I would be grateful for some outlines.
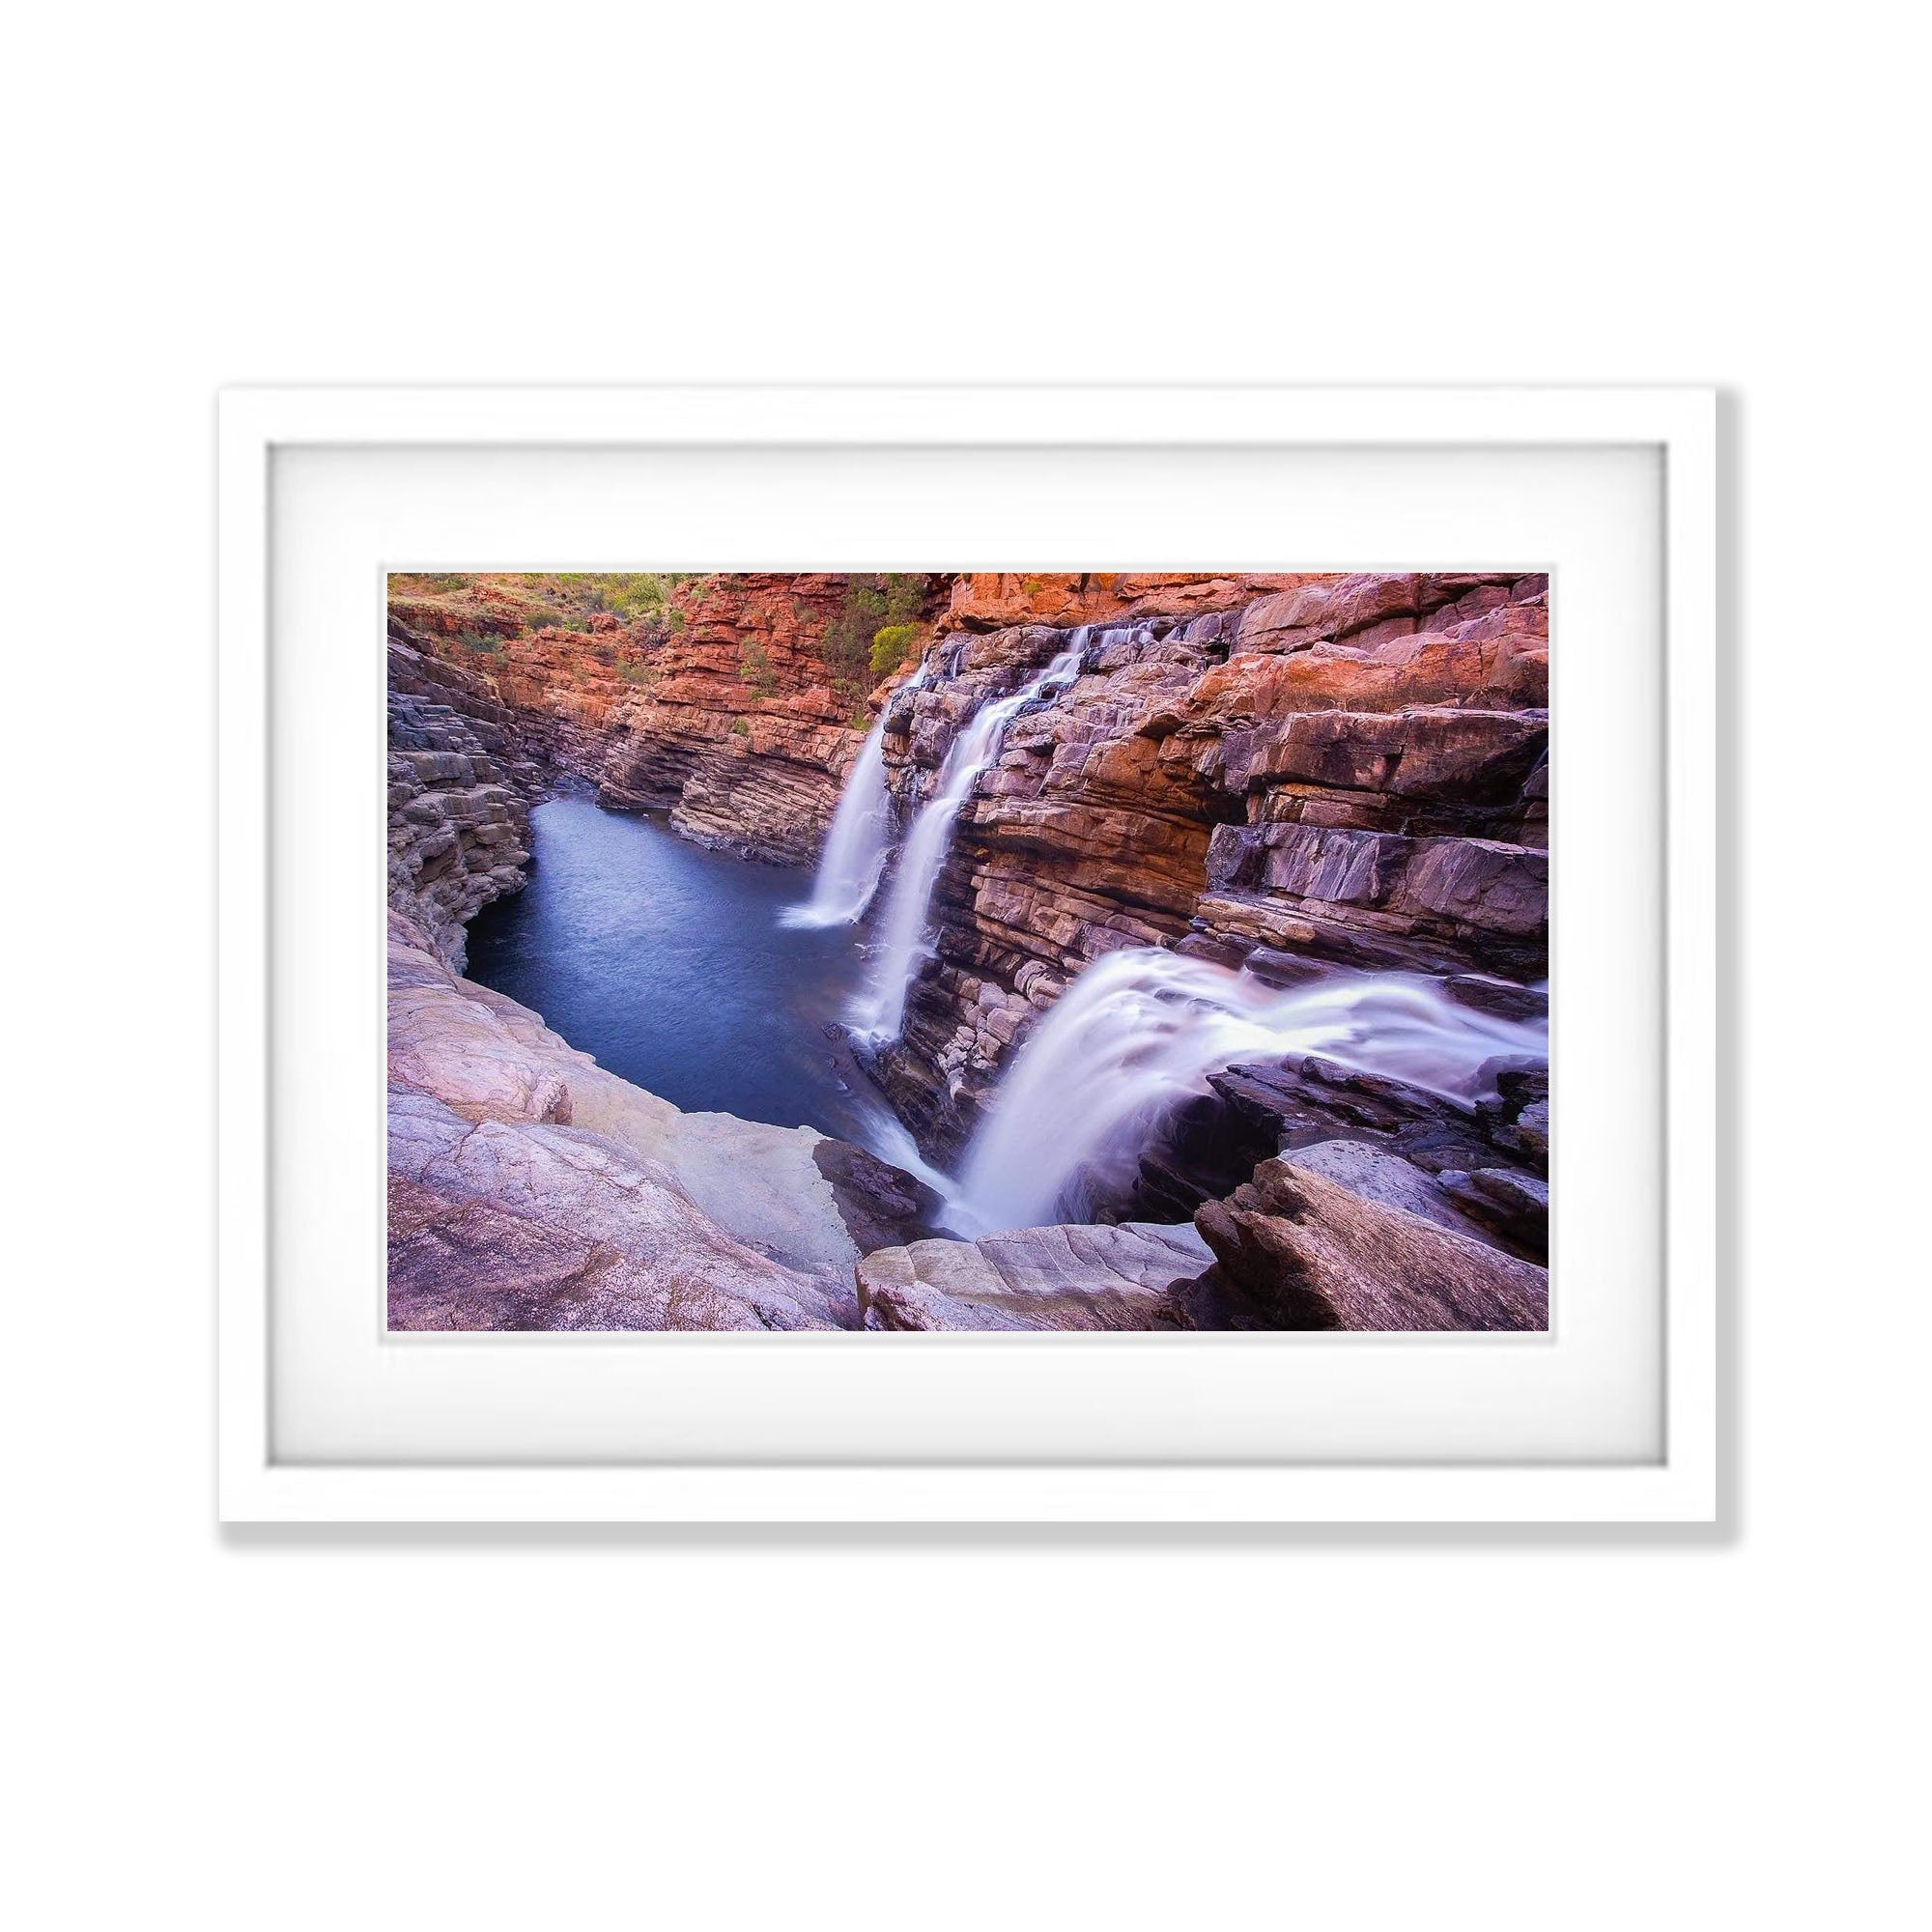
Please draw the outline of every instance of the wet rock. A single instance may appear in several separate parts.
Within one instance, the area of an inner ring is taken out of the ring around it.
[[[1549,1145],[1549,1076],[1547,1069],[1502,1071],[1497,1078],[1498,1097],[1479,1105],[1478,1112],[1491,1143],[1512,1158],[1525,1163],[1539,1175],[1548,1175]]]
[[[1469,1008],[1513,1020],[1532,1019],[1548,1014],[1548,997],[1547,988],[1529,987],[1483,975],[1455,975],[1445,980],[1445,988],[1451,996]]]
[[[1547,857],[1541,848],[1548,737],[1548,596],[1539,581],[1497,573],[1399,573],[1216,581],[1194,591],[1219,607],[1190,613],[1177,583],[1147,591],[1171,606],[1092,629],[1078,683],[1019,719],[961,812],[933,903],[935,960],[910,991],[904,1034],[878,1061],[887,1094],[934,1158],[956,1152],[1030,1025],[1023,1010],[987,1001],[987,986],[1021,995],[1037,1012],[1100,954],[1125,944],[1171,946],[1293,984],[1298,961],[1487,979],[1520,988],[1547,974]],[[1063,647],[1098,594],[1124,603],[1124,581],[975,579],[956,584],[948,620],[954,645],[934,653],[926,684],[895,706],[885,748],[889,781],[904,816],[916,810],[960,721]]]

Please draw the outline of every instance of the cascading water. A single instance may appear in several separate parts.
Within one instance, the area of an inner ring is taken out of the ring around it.
[[[1455,1002],[1436,980],[1406,974],[1342,974],[1281,992],[1251,976],[1157,949],[1125,949],[1091,964],[1039,1024],[1004,1078],[968,1151],[951,1218],[972,1234],[1087,1218],[1088,1199],[1130,1183],[1141,1152],[1160,1119],[1180,1100],[1208,1093],[1208,1075],[1246,1061],[1316,1054],[1357,1071],[1384,1075],[1466,1105],[1491,1092],[1495,1060],[1548,1062],[1547,1022],[1503,1019]]]
[[[1076,630],[1070,647],[1016,694],[983,706],[958,733],[941,768],[932,797],[918,814],[894,875],[866,985],[851,1010],[854,1034],[877,1045],[895,1039],[902,1029],[907,992],[926,948],[930,900],[949,849],[953,825],[978,777],[997,757],[1008,724],[1027,705],[1077,676],[1088,633]]]
[[[780,923],[792,928],[819,928],[856,922],[874,896],[890,852],[893,829],[893,804],[887,781],[883,748],[889,704],[872,727],[852,769],[835,813],[810,901],[783,909]],[[923,681],[923,668],[901,689],[912,691]]]

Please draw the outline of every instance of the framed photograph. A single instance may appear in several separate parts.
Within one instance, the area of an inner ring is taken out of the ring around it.
[[[229,1520],[1223,1521],[1711,1521],[1719,1509],[1715,1214],[1715,400],[1710,390],[929,389],[231,390],[220,399],[221,1063],[220,1510]]]

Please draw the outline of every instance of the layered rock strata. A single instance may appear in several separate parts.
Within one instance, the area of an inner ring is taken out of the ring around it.
[[[1499,1069],[1496,1096],[1466,1108],[1399,1081],[1354,1071],[1311,1055],[1298,1060],[1238,1065],[1208,1076],[1212,1094],[1183,1105],[1162,1125],[1141,1156],[1135,1211],[1176,1217],[1190,1214],[1205,1200],[1228,1194],[1270,1155],[1281,1153],[1372,1199],[1386,1201],[1528,1260],[1542,1262],[1548,1248],[1548,1077],[1543,1068]]]
[[[768,860],[810,861],[867,721],[822,656],[842,578],[711,579],[681,592],[669,631],[533,627],[486,589],[449,611],[391,610],[390,699],[392,1317],[401,1326],[1057,1327],[1281,1325],[1537,1326],[1548,1200],[1548,1082],[1538,1069],[1504,1070],[1495,1099],[1468,1108],[1314,1060],[1230,1066],[1148,1149],[1128,1213],[1182,1225],[1033,1230],[969,1243],[929,1237],[934,1201],[911,1177],[823,1136],[679,1111],[597,1068],[520,1007],[460,980],[465,922],[526,876],[529,805],[557,785],[594,783],[607,805],[664,810],[684,835]],[[911,990],[905,1033],[874,1069],[931,1154],[957,1154],[1004,1065],[1083,965],[1118,946],[1167,945],[1285,983],[1338,966],[1429,972],[1471,1004],[1518,1014],[1539,1006],[1547,957],[1548,590],[1541,578],[1492,575],[959,577],[924,627],[934,638],[916,692],[902,670],[874,693],[902,825],[918,809],[961,724],[1082,638],[1082,674],[1066,694],[1019,716],[962,812],[933,903],[937,955]]]
[[[1005,593],[955,591],[952,635],[933,649],[924,682],[887,710],[886,758],[902,818],[916,810],[962,721],[1081,640],[1083,673],[1067,693],[1020,715],[961,814],[932,907],[937,954],[911,992],[903,1037],[876,1059],[879,1081],[933,1156],[956,1156],[1010,1052],[1086,963],[1123,945],[1167,945],[1281,980],[1331,965],[1420,971],[1467,984],[1470,997],[1536,1002],[1547,960],[1548,583],[1538,575],[1411,574],[1274,580],[1223,578],[1188,587],[1220,608],[1079,631],[1034,623],[973,631],[960,612],[1003,613]]]
[[[846,579],[838,575],[746,575],[706,580],[678,598],[681,631],[652,656],[651,680],[614,714],[597,796],[615,810],[665,810],[673,828],[697,841],[767,861],[803,866],[815,860],[847,776],[872,722],[861,694],[839,679],[826,661],[826,639],[846,597]]]
[[[1549,1318],[1546,1269],[1507,1255],[1424,1215],[1368,1197],[1315,1172],[1311,1165],[1265,1161],[1227,1201],[1204,1204],[1194,1221],[1217,1264],[1179,1291],[1179,1301],[1199,1325],[1246,1329],[1455,1330],[1543,1330]]]
[[[387,853],[388,903],[420,928],[436,957],[459,971],[464,963],[466,923],[484,904],[523,887],[532,845],[526,794],[532,775],[525,764],[520,785],[511,715],[480,681],[392,638],[388,650]]]

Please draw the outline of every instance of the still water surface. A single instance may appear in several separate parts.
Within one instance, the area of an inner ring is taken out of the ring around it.
[[[536,1010],[550,1027],[608,1069],[690,1111],[719,1110],[781,1126],[810,1125],[835,1136],[873,1146],[890,1118],[825,1029],[840,1015],[861,975],[855,928],[790,929],[780,924],[781,909],[810,895],[810,873],[754,863],[695,845],[649,818],[604,811],[588,799],[560,797],[533,812],[535,863],[525,892],[487,906],[469,926],[468,976]]]

